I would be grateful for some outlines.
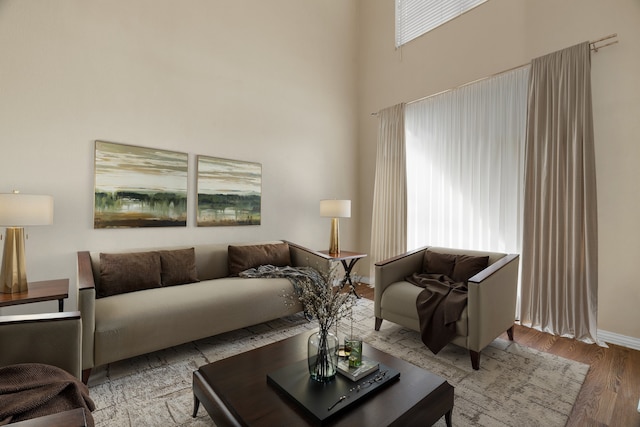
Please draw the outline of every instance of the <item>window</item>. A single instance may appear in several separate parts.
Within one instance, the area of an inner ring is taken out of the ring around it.
[[[524,150],[529,66],[512,71],[407,105],[405,119],[407,172],[407,249],[411,250],[426,245],[520,253],[522,232],[521,228],[524,163]]]
[[[396,48],[443,24],[485,2],[487,0],[396,0]]]

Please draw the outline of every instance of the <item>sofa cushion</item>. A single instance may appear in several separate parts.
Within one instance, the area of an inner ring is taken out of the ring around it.
[[[161,266],[160,255],[155,252],[114,253],[100,253],[100,279],[98,284],[96,284],[96,297],[100,298],[113,295],[160,287],[161,285]]]
[[[432,274],[443,274],[451,278],[452,276],[456,259],[456,255],[434,252],[427,249],[424,254],[423,267],[423,273]]]
[[[416,306],[416,300],[418,296],[423,289],[409,282],[403,281],[390,284],[383,293],[380,301],[383,318],[399,324],[419,332],[420,328],[419,318],[416,309],[409,309]],[[465,337],[468,335],[468,320],[467,307],[465,307],[456,323],[456,334]]]
[[[95,312],[95,366],[154,351],[264,322],[302,311],[300,302],[293,305],[286,304],[282,296],[282,291],[293,292],[293,287],[287,278],[260,278],[256,279],[234,278],[223,278],[178,286],[167,287],[105,298],[96,301]]]
[[[229,244],[228,251],[228,264],[230,276],[237,276],[240,272],[250,268],[254,268],[263,265],[286,266],[291,265],[291,261],[289,247],[288,243],[279,243],[277,244],[245,245],[234,246]]]
[[[489,256],[483,256],[457,255],[453,271],[451,278],[457,282],[466,282],[473,276],[486,268],[488,265]]]
[[[195,258],[195,248],[186,248],[188,249],[164,250],[158,251],[161,263],[161,280],[162,286],[170,286],[198,282],[198,277]]]

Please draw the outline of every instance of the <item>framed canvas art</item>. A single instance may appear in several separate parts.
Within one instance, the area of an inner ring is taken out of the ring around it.
[[[261,164],[249,162],[204,156],[197,156],[197,226],[224,226],[261,225],[261,181],[262,169]]]
[[[186,226],[187,212],[188,156],[184,153],[95,140],[94,228],[121,228]]]

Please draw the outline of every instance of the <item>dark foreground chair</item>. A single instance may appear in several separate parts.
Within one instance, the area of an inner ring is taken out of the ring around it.
[[[65,312],[28,315],[0,316],[0,341],[2,350],[0,352],[0,425],[8,422],[12,423],[71,410],[77,408],[84,408],[86,426],[94,426],[91,411],[95,408],[86,385],[81,382],[82,329],[80,312]]]

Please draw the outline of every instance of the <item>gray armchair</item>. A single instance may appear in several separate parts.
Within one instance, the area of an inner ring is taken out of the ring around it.
[[[384,319],[416,331],[420,332],[420,326],[416,304],[416,298],[423,289],[404,280],[406,276],[422,272],[424,255],[427,249],[441,253],[457,255],[489,256],[488,267],[469,279],[468,284],[467,305],[456,325],[456,337],[450,342],[469,350],[473,369],[479,369],[481,351],[497,337],[507,331],[509,338],[513,341],[513,328],[515,317],[519,261],[519,255],[432,247],[424,247],[375,264],[375,295],[374,299],[375,329],[379,330]]]
[[[0,366],[5,366],[23,363],[39,363],[59,367],[81,380],[82,326],[80,312],[69,312],[21,315],[0,316],[0,341],[2,349],[0,353]]]

